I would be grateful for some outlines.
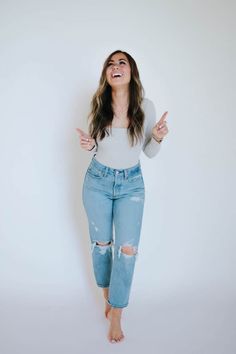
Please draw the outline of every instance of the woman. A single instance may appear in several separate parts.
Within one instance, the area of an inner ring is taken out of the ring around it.
[[[142,150],[148,157],[152,158],[158,153],[162,139],[168,132],[165,119],[168,112],[164,113],[160,120],[156,123],[154,103],[144,97],[144,92],[135,60],[126,52],[118,50],[109,55],[104,64],[98,88],[92,99],[89,128],[89,135],[77,128],[80,138],[80,145],[84,149],[92,152],[93,156],[85,176],[83,187],[83,201],[88,220],[90,237],[92,246],[92,257],[95,277],[97,285],[102,288],[105,300],[105,316],[111,321],[108,336],[109,342],[120,342],[124,337],[121,327],[121,319],[122,309],[128,305],[129,297],[140,236],[145,196],[145,189],[139,157]]]

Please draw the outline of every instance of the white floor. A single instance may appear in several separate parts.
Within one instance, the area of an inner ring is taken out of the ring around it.
[[[107,339],[108,322],[103,316],[103,299],[88,299],[87,304],[74,301],[67,302],[61,300],[56,303],[52,299],[46,303],[40,303],[39,299],[32,300],[27,304],[21,300],[15,301],[7,299],[1,302],[0,354],[71,354],[120,353],[124,354],[128,353],[191,354],[236,354],[235,327],[235,306],[234,299],[223,297],[223,288],[221,296],[205,296],[193,295],[186,297],[174,295],[170,297],[156,299],[155,303],[146,302],[136,303],[134,298],[123,314],[123,329],[126,337],[124,342],[117,344],[110,344]]]

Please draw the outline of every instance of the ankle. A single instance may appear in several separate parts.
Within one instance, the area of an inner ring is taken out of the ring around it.
[[[105,300],[108,300],[109,288],[103,288],[103,293]]]
[[[111,314],[112,318],[117,319],[121,319],[122,311],[122,309],[118,308],[116,308],[112,307],[111,310]]]

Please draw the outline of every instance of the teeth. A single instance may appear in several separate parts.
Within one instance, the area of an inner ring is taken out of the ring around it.
[[[115,77],[121,77],[123,75],[119,73],[115,73],[113,74],[112,75],[113,79]]]

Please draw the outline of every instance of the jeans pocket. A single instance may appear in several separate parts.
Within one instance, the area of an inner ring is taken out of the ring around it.
[[[103,178],[103,174],[102,171],[99,170],[93,167],[89,167],[87,170],[87,174],[92,177],[95,178],[99,179]]]
[[[142,180],[143,182],[143,178],[142,174],[138,174],[138,175],[129,176],[128,179],[128,180],[130,183],[134,183],[134,182]]]

